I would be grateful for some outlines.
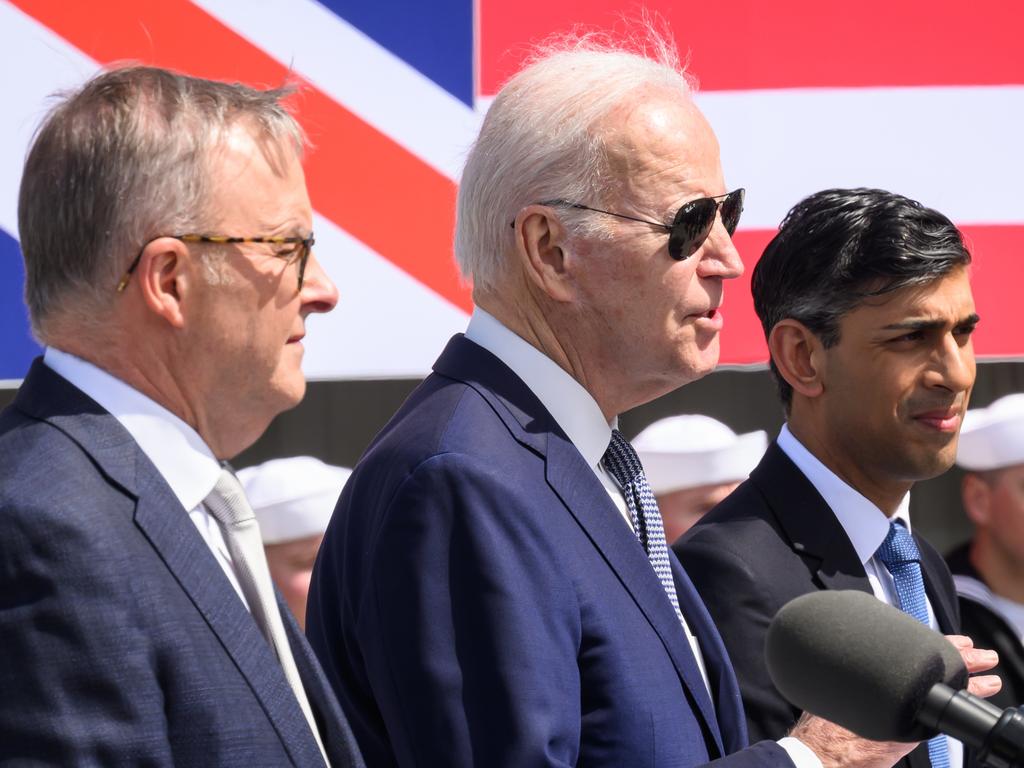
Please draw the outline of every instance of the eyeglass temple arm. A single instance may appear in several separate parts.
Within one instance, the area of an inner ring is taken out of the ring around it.
[[[550,200],[546,201],[541,201],[538,205],[567,207],[600,213],[623,219],[646,224],[660,228],[668,232],[672,232],[672,226],[650,220],[612,212],[564,200]],[[511,228],[515,228],[515,220],[510,223]]]

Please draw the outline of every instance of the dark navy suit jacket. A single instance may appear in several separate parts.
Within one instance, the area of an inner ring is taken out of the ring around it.
[[[0,415],[0,763],[115,766],[323,766],[323,759],[278,661],[176,497],[121,424],[93,401],[37,359],[12,405]],[[333,766],[361,766],[352,735],[316,661],[288,610],[281,610],[297,664]]]
[[[434,366],[434,370],[375,440],[345,486],[315,569],[307,623],[308,635],[340,697],[368,763],[374,766],[608,766],[638,768],[698,765],[745,748],[747,739],[737,685],[719,636],[685,573],[672,558],[680,605],[704,652],[713,698],[709,697],[680,624],[643,550],[590,467],[526,385],[492,354],[457,335]],[[792,766],[780,746],[767,742],[725,758],[730,766]]]
[[[741,685],[750,733],[756,738],[777,738],[787,733],[801,713],[783,698],[770,679],[764,659],[765,638],[771,619],[784,604],[797,596],[825,589],[858,590],[873,593],[864,567],[841,523],[813,485],[777,444],[773,443],[748,479],[672,546],[685,564],[724,637]],[[924,540],[915,534],[926,590],[941,630],[946,634],[959,632],[960,619],[952,579],[940,555]],[[931,768],[926,743],[896,765],[906,768]],[[885,638],[879,638],[880,652],[884,652]]]

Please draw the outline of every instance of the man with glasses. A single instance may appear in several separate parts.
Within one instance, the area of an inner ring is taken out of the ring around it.
[[[192,78],[153,68],[135,67],[105,72],[59,103],[40,128],[26,162],[19,199],[19,229],[26,270],[26,297],[35,334],[47,347],[28,373],[13,404],[0,417],[0,762],[82,765],[362,766],[348,725],[297,625],[271,584],[256,522],[236,479],[222,464],[255,441],[276,414],[297,404],[305,392],[301,344],[309,313],[330,311],[338,291],[312,256],[311,209],[301,164],[303,133],[280,101],[287,91],[264,91]]]
[[[674,547],[721,631],[738,677],[753,738],[777,738],[790,730],[801,714],[782,697],[771,681],[764,660],[765,637],[771,619],[782,606],[799,595],[823,589],[856,589],[873,594],[947,635],[961,630],[952,579],[940,555],[909,528],[909,492],[914,482],[939,475],[953,465],[960,425],[976,375],[971,336],[978,320],[969,282],[970,256],[956,227],[942,214],[905,197],[877,189],[831,189],[807,197],[791,210],[755,268],[751,282],[755,308],[763,326],[787,422],[749,479],[691,529]],[[904,763],[912,768],[956,768],[962,764],[962,745],[941,735],[915,750]],[[973,672],[992,668],[996,660],[992,651],[970,650],[961,638],[965,662]],[[991,696],[999,687],[998,677],[972,677],[971,691]],[[879,653],[885,654],[886,637],[878,637]]]
[[[591,43],[549,51],[509,81],[493,101],[466,166],[459,189],[456,255],[477,305],[465,335],[453,337],[426,379],[372,444],[345,486],[314,571],[306,630],[340,697],[368,762],[376,766],[693,766],[724,756],[731,765],[819,765],[815,751],[831,765],[883,766],[893,763],[910,745],[878,745],[857,753],[858,739],[814,718],[781,743],[764,742],[749,748],[739,694],[722,642],[686,575],[667,548],[659,514],[632,448],[615,429],[618,414],[712,371],[717,361],[724,283],[742,274],[742,264],[730,238],[739,221],[744,192],[725,187],[716,140],[667,44],[655,41],[660,61]],[[833,759],[847,746],[854,758]]]

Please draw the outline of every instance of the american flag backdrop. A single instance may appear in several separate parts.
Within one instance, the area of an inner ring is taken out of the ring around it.
[[[201,76],[275,87],[292,78],[304,84],[294,106],[314,145],[306,160],[319,258],[342,292],[338,310],[310,322],[304,367],[310,379],[392,378],[424,375],[448,336],[463,329],[471,306],[467,287],[460,283],[450,254],[458,173],[491,97],[522,60],[530,42],[574,27],[622,29],[622,19],[652,12],[670,29],[702,87],[697,99],[718,133],[728,185],[748,188],[747,207],[736,240],[748,272],[726,290],[721,362],[733,365],[762,363],[767,355],[749,296],[749,271],[787,209],[809,192],[832,186],[878,186],[906,194],[944,212],[961,226],[974,254],[973,285],[982,322],[976,336],[977,352],[991,358],[1024,357],[1020,282],[1024,272],[1024,6],[1015,0],[835,0],[733,0],[729,3],[649,0],[643,6],[624,0],[203,0],[139,0],[125,1],[16,0],[0,2],[0,36],[5,104],[0,126],[0,380],[19,380],[39,348],[31,339],[21,297],[23,273],[17,242],[16,209],[21,167],[33,133],[56,91],[76,86],[104,66],[128,60],[154,64]]]

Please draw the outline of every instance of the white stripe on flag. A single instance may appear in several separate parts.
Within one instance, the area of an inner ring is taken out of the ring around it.
[[[1024,86],[999,87],[915,88],[702,92],[697,99],[719,137],[727,185],[747,187],[748,193],[742,228],[775,228],[792,205],[813,191],[833,187],[874,186],[906,195],[943,212],[958,224],[1024,223],[1024,151],[1020,150],[1021,129],[1024,124]]]
[[[46,27],[8,3],[0,3],[0,50],[4,50],[7,73],[4,80],[5,100],[4,117],[0,123],[0,227],[15,237],[17,230],[17,197],[24,163],[29,145],[36,129],[51,104],[49,97],[59,90],[75,87],[99,71],[99,66]]]
[[[308,323],[303,368],[310,379],[417,377],[426,374],[445,340],[452,334],[464,330],[468,316],[320,215],[316,215],[314,224],[317,240],[316,257],[338,286],[341,296],[337,309],[330,314],[313,316]],[[0,227],[16,238],[17,196],[25,155],[37,125],[46,114],[49,96],[57,91],[75,87],[100,70],[100,66],[43,25],[8,4],[0,2],[0,45],[15,56],[23,76],[8,79],[7,119],[0,122]],[[415,237],[410,234],[410,247],[415,247]]]
[[[469,317],[322,216],[314,217],[316,240],[315,256],[338,287],[340,299],[336,309],[327,315],[311,315],[307,320],[308,342],[305,347],[303,370],[310,379],[420,377],[427,374],[448,337],[465,330]],[[409,232],[410,247],[415,249],[415,232]]]
[[[325,7],[311,0],[264,0],[252,3],[239,3],[234,0],[197,0],[196,4],[285,65],[290,66],[339,103],[450,178],[457,179],[466,153],[477,133],[482,117],[428,78]]]

